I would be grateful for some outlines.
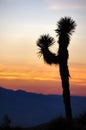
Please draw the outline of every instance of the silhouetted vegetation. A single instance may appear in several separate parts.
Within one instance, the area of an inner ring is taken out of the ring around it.
[[[81,114],[75,118],[73,118],[72,122],[67,122],[69,121],[62,117],[59,117],[55,119],[51,120],[51,121],[44,124],[38,125],[40,126],[30,127],[32,128],[28,127],[30,128],[16,127],[8,127],[8,128],[0,126],[0,130],[6,129],[13,130],[17,130],[15,129],[21,130],[25,130],[23,129],[28,130],[86,130],[86,112],[85,112]]]
[[[8,115],[4,115],[1,126],[2,128],[6,129],[10,128],[11,122],[11,120]]]
[[[57,29],[54,31],[57,33],[58,39],[59,48],[57,54],[52,53],[49,49],[50,46],[54,44],[55,41],[54,38],[49,36],[49,34],[47,35],[43,35],[39,38],[37,42],[37,46],[38,46],[40,50],[39,49],[39,54],[44,56],[43,57],[43,58],[46,63],[50,65],[53,64],[59,64],[59,69],[62,82],[63,94],[64,103],[65,107],[66,119],[71,120],[72,120],[72,114],[70,98],[69,80],[70,74],[69,75],[68,63],[68,58],[69,56],[68,51],[67,49],[70,41],[70,37],[72,34],[72,32],[74,32],[76,25],[75,21],[69,17],[63,17],[65,18],[61,18],[57,23]]]

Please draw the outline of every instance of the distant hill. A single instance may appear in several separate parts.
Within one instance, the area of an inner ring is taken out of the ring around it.
[[[65,114],[63,100],[62,96],[58,95],[47,95],[32,93],[27,92],[20,90],[15,91],[6,89],[1,87],[0,88],[0,123],[2,123],[2,118],[3,120],[4,115],[8,115],[12,122],[12,125],[15,126],[21,126],[28,127],[38,125],[49,121],[53,119],[58,117],[59,116],[64,116]],[[86,97],[74,96],[71,97],[72,106],[73,116],[75,116],[81,113],[82,112],[86,111]]]

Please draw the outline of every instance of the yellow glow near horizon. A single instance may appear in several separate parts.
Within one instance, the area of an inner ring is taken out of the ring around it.
[[[42,79],[44,78],[44,80],[46,76],[48,78],[46,79],[53,80],[58,80],[56,79],[60,77],[59,74],[59,70],[58,68],[60,67],[56,66],[52,66],[44,65],[44,67],[38,66],[39,67],[35,66],[36,67],[32,66],[13,66],[7,65],[9,66],[5,65],[7,66],[3,65],[0,65],[0,77],[4,78],[3,79],[7,76],[9,77],[12,76],[19,79],[19,78],[22,79],[20,78],[25,79],[27,79],[28,76],[29,79],[33,79],[39,77],[39,74]],[[71,77],[73,77],[77,79],[78,80],[83,78],[83,81],[86,77],[86,72],[85,65],[73,65],[69,66],[69,68]]]

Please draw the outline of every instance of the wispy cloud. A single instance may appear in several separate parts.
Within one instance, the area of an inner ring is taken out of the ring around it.
[[[20,1],[18,0],[0,0],[0,2],[9,2],[16,1]],[[23,0],[21,0],[21,1],[22,1]]]
[[[46,1],[48,4],[48,9],[53,10],[63,10],[74,9],[78,9],[76,10],[81,9],[86,9],[86,0],[70,0],[72,1],[66,0],[46,0]]]

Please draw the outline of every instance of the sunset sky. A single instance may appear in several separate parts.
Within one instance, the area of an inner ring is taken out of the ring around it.
[[[55,45],[51,48],[50,48],[53,52],[57,52],[58,48],[58,44],[57,43],[58,37],[56,37],[56,34],[54,30],[56,29],[56,24],[58,20],[62,17],[66,16],[70,16],[72,19],[76,21],[77,25],[76,29],[71,38],[70,44],[68,50],[69,48],[69,68],[71,77],[70,80],[70,85],[71,95],[81,95],[86,96],[86,0],[0,0],[0,86],[7,88],[16,90],[17,89],[22,89],[26,91],[47,94],[60,94],[62,93],[61,82],[59,72],[59,67],[54,65],[50,66],[46,64],[43,61],[43,57],[39,58],[37,54],[38,50],[38,48],[36,45],[37,39],[43,34],[49,34],[54,37],[56,41]]]

